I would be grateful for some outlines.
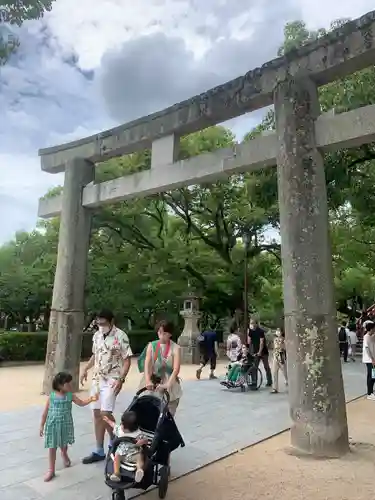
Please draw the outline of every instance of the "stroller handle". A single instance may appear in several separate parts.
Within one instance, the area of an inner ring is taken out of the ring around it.
[[[166,400],[166,404],[168,405],[170,401],[170,396],[168,391],[167,390],[163,390],[162,393],[163,398]],[[146,387],[142,388],[136,392],[136,396],[138,397],[142,394],[147,391],[149,391],[151,390]]]

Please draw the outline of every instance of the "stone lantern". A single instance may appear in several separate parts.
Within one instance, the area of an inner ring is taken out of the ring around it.
[[[185,324],[182,333],[178,339],[178,343],[181,347],[181,359],[183,364],[199,364],[200,353],[199,352],[199,348],[197,344],[197,338],[200,334],[200,330],[198,324],[198,322],[202,315],[199,309],[199,295],[193,291],[188,291],[186,295],[183,298],[183,308],[180,312],[180,315],[184,318]]]

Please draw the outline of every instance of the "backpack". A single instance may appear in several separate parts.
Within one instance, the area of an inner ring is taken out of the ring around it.
[[[339,342],[346,342],[347,340],[347,335],[345,327],[341,327],[339,331]]]
[[[137,362],[139,373],[144,373],[144,368],[148,344],[147,344],[140,355]],[[151,342],[154,353],[154,361],[156,361],[157,356],[158,358],[159,349],[157,349],[157,348],[159,341],[157,340],[152,342]]]

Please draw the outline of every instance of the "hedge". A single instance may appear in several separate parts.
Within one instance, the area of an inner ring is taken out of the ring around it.
[[[33,332],[29,333],[23,332],[6,332],[0,334],[0,359],[7,361],[44,361],[46,351],[48,332]],[[130,344],[134,354],[140,354],[147,343],[156,338],[156,331],[142,330],[132,330],[129,335]],[[92,350],[92,334],[83,334],[81,355],[82,359],[87,359],[91,356]]]

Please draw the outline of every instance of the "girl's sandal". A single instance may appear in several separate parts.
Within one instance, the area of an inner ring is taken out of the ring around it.
[[[52,480],[55,476],[55,472],[53,470],[49,470],[46,474],[44,478],[44,482],[48,482]]]

